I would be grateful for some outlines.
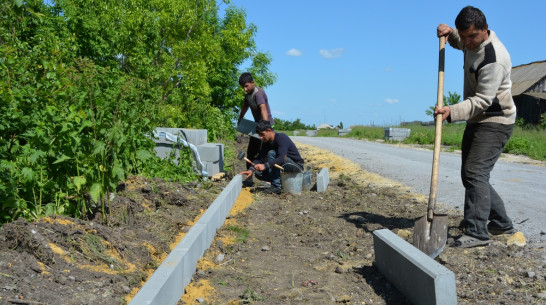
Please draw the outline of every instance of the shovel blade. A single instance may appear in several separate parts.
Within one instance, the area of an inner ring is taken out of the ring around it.
[[[445,214],[433,214],[433,219],[429,222],[426,215],[420,218],[415,222],[413,237],[413,245],[431,258],[434,258],[442,252],[447,242],[447,236],[448,216]]]

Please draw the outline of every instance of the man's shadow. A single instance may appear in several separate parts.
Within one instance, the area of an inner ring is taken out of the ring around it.
[[[340,216],[348,222],[354,224],[357,228],[361,228],[370,233],[377,229],[385,228],[390,230],[395,229],[402,229],[413,228],[415,220],[402,217],[387,217],[382,215],[365,212],[355,212],[353,213],[346,213]]]

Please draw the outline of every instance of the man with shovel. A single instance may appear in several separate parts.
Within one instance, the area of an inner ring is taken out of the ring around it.
[[[463,223],[464,233],[452,246],[465,248],[486,245],[490,242],[489,234],[495,235],[513,233],[514,231],[512,220],[507,216],[503,201],[489,182],[490,174],[513,130],[516,117],[516,109],[511,93],[511,61],[509,53],[493,31],[489,30],[484,14],[478,9],[468,5],[460,11],[455,21],[456,30],[445,24],[440,24],[437,28],[437,37],[446,37],[451,46],[464,52],[464,100],[458,104],[434,109],[434,115],[441,114],[443,120],[450,122],[467,120],[462,142],[462,159],[461,176],[465,191],[464,219]]]
[[[280,168],[286,172],[300,172],[303,170],[304,162],[297,148],[291,139],[285,133],[277,133],[273,130],[269,121],[263,120],[258,123],[256,129],[256,133],[258,133],[263,144],[257,158],[252,163],[248,170],[239,173],[247,178],[252,176],[254,172],[257,178],[261,180],[271,182],[271,186],[264,191],[265,193],[281,194],[281,187]]]
[[[250,107],[255,123],[263,120],[268,120],[273,126],[274,122],[270,109],[267,96],[264,90],[256,86],[251,73],[245,72],[239,76],[239,83],[245,92],[244,100],[238,120],[238,125]],[[252,160],[258,153],[260,151],[261,141],[254,137],[250,137],[247,149],[247,157]],[[243,185],[249,187],[253,185],[253,180],[251,176],[243,182]],[[247,170],[251,165],[247,164]]]

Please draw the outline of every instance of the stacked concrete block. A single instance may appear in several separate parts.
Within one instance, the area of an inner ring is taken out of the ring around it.
[[[326,191],[327,188],[329,183],[329,172],[328,168],[322,168],[318,174],[317,174],[316,178],[317,192],[322,192]]]
[[[188,149],[179,141],[182,140],[193,146],[192,151],[192,155],[199,171],[206,171],[207,175],[211,176],[223,171],[224,161],[224,148],[223,144],[215,143],[207,143],[207,130],[203,129],[168,128],[160,127],[154,131],[155,138],[153,139],[156,144],[155,151],[157,156],[161,158],[165,158],[174,153],[174,162],[179,165],[180,149]]]
[[[387,229],[373,231],[374,246],[376,265],[378,269],[387,279],[391,283],[415,305],[457,305],[457,300],[455,276],[453,272],[443,266],[389,230]]]
[[[338,135],[341,136],[346,135],[351,132],[351,131],[350,127],[349,129],[339,129],[338,131]]]
[[[390,140],[398,141],[402,141],[406,138],[410,136],[411,129],[401,128],[385,128],[385,139]]]
[[[177,136],[186,141],[194,145],[198,145],[207,143],[207,139],[208,131],[205,129],[194,129],[178,128],[174,128],[158,127],[155,131],[160,135],[159,140],[168,141],[162,133],[168,133],[174,136]]]
[[[224,145],[219,143],[205,143],[207,144],[196,145],[197,149],[199,153],[200,158],[206,168],[207,173],[211,176],[217,173],[224,171],[223,167],[224,165]]]

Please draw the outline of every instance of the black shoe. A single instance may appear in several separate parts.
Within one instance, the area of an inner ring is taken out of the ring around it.
[[[273,186],[272,186],[263,190],[264,193],[269,194],[273,194],[280,195],[282,191],[281,188]]]
[[[489,245],[491,241],[489,240],[481,240],[477,238],[464,234],[460,237],[460,238],[450,245],[451,247],[464,248],[469,248],[481,246],[487,246]]]
[[[488,232],[492,235],[512,234],[516,233],[516,231],[513,227],[505,229],[503,229],[488,225]]]
[[[254,182],[251,180],[244,180],[242,183],[243,187],[252,187],[254,186]]]

